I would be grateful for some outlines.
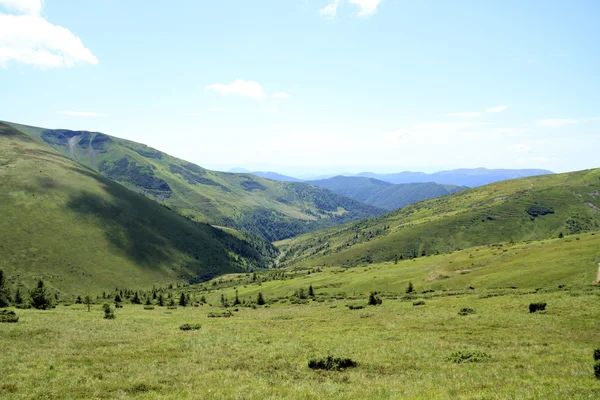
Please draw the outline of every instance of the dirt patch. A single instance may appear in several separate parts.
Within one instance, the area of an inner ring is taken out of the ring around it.
[[[594,204],[590,202],[586,202],[585,204],[589,207],[595,210],[596,211],[600,212],[600,208],[594,205]]]

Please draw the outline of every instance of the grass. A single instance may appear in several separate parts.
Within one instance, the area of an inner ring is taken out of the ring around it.
[[[191,222],[155,202],[136,193],[65,157],[4,124],[0,124],[0,202],[2,212],[0,220],[0,268],[5,271],[9,285],[14,290],[20,285],[22,290],[33,287],[37,279],[43,279],[52,291],[64,296],[94,294],[116,288],[144,288],[187,280],[207,279],[218,274],[257,268],[269,263],[272,255],[248,242],[205,224]]]
[[[116,320],[103,320],[101,307],[97,305],[89,313],[84,306],[59,307],[51,311],[19,310],[21,318],[18,324],[5,324],[0,331],[0,341],[3,345],[0,364],[3,375],[0,397],[8,399],[35,398],[110,398],[129,397],[177,399],[183,398],[252,399],[294,398],[377,399],[406,398],[594,398],[600,394],[600,388],[594,376],[591,354],[600,341],[597,325],[600,309],[589,305],[597,303],[599,291],[595,290],[505,296],[481,298],[476,294],[431,298],[425,307],[413,307],[411,301],[391,300],[370,309],[368,318],[343,306],[344,300],[335,300],[303,306],[275,305],[268,308],[243,308],[231,318],[208,318],[211,307],[168,309],[161,308],[149,313],[140,306],[127,305],[118,311]],[[342,371],[313,371],[306,366],[309,361],[325,355],[353,359],[359,366]],[[526,305],[541,299],[548,302],[549,308],[546,314],[530,314]],[[178,327],[190,320],[202,322],[202,330],[181,332]],[[471,355],[490,355],[482,362],[454,363],[458,353],[462,359]],[[478,315],[459,317],[456,310],[467,305],[478,309]]]

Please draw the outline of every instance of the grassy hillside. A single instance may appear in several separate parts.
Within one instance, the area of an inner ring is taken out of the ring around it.
[[[7,125],[0,123],[0,256],[0,268],[5,270],[13,286],[21,284],[29,288],[35,279],[41,278],[58,291],[68,293],[114,289],[114,287],[144,287],[178,281],[199,281],[226,272],[242,271],[267,266],[276,254],[276,250],[257,238],[237,237],[203,223],[195,223],[73,161]]]
[[[445,253],[474,246],[495,243],[528,240],[536,240],[597,230],[600,225],[600,169],[565,174],[541,176],[497,183],[452,194],[444,197],[416,203],[380,217],[306,235],[279,243],[286,254],[281,260],[290,263],[309,263],[315,265],[353,265],[410,258],[439,253]]]
[[[431,182],[421,183],[394,184],[376,179],[364,177],[358,177],[338,176],[332,178],[320,180],[307,181],[307,183],[333,191],[333,192],[371,205],[391,211],[405,206],[412,203],[433,198],[442,196],[462,190],[467,188],[463,186],[451,185],[444,185]]]
[[[64,155],[73,159],[130,188],[167,205],[181,214],[197,220],[244,230],[271,240],[279,240],[310,231],[381,214],[382,210],[310,185],[294,182],[278,182],[262,178],[252,174],[239,174],[210,171],[141,144],[95,132],[44,129],[16,124],[11,125],[41,142],[49,145]]]

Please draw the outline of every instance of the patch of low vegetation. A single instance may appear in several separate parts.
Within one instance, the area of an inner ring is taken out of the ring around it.
[[[208,318],[228,318],[234,315],[233,314],[231,311],[227,310],[220,312],[209,312],[207,315]]]
[[[455,363],[476,363],[485,362],[491,360],[491,355],[481,351],[455,351],[448,357],[448,361]]]
[[[366,307],[364,304],[358,303],[350,303],[346,305],[347,308],[351,310],[360,310],[365,308]]]
[[[146,305],[142,308],[145,310],[154,310],[155,308],[154,306],[150,305]]]
[[[312,359],[308,362],[308,366],[310,369],[319,370],[340,371],[344,370],[348,368],[357,367],[358,363],[349,358],[340,358],[330,355],[326,357],[319,359]]]
[[[529,307],[529,311],[530,313],[534,313],[540,311],[544,311],[546,308],[547,304],[544,302],[537,302],[535,303],[530,303]]]
[[[419,301],[415,301],[411,304],[414,306],[419,306],[424,305],[426,304],[424,300],[417,300]]]
[[[371,292],[369,298],[368,303],[369,305],[374,306],[381,305],[382,303],[382,299],[378,296],[378,292]]]
[[[458,315],[463,316],[471,315],[476,313],[476,311],[474,309],[470,308],[462,308],[458,313]]]
[[[6,310],[0,310],[0,323],[17,323],[19,319],[19,318],[14,311]]]
[[[183,331],[197,330],[201,329],[201,324],[193,324],[187,323],[180,326],[179,329]]]

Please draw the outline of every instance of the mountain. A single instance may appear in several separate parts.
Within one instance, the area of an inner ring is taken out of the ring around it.
[[[393,184],[372,178],[360,177],[337,176],[329,179],[311,181],[307,181],[307,183],[327,189],[341,195],[346,196],[365,203],[388,210],[394,210],[415,202],[428,199],[442,196],[462,190],[467,188],[463,186],[449,185],[444,185],[430,182],[426,183]]]
[[[373,178],[396,184],[420,182],[433,182],[441,184],[451,184],[472,187],[482,186],[488,184],[500,181],[550,174],[554,174],[552,171],[537,169],[495,169],[477,168],[475,169],[460,169],[444,171],[429,174],[421,172],[411,172],[407,171],[399,173],[389,174],[379,174],[368,172],[359,173],[355,176]]]
[[[516,241],[541,240],[554,237],[598,230],[600,226],[600,168],[570,173],[540,176],[500,182],[489,185],[462,191],[443,197],[415,203],[385,215],[306,235],[278,243],[285,254],[280,260],[285,263],[298,263],[318,265],[353,265],[419,257],[439,253],[445,253],[477,246]]]
[[[277,254],[277,250],[268,243],[251,236],[235,236],[207,224],[190,221],[165,207],[123,186],[37,142],[10,126],[0,122],[0,266],[15,282],[30,287],[36,279],[42,279],[55,289],[67,293],[78,293],[119,288],[139,288],[179,281],[195,282],[228,272],[242,272],[268,266]]]
[[[231,169],[227,172],[234,173],[251,173],[251,171],[244,168],[238,167],[236,167]]]
[[[384,210],[333,193],[327,190],[298,182],[278,182],[253,175],[211,171],[161,152],[145,145],[96,132],[49,129],[7,123],[42,143],[49,145],[66,156],[129,188],[167,205],[182,215],[200,221],[253,233],[271,241],[287,238],[310,231],[381,214]]]
[[[271,172],[255,171],[256,172],[251,172],[251,174],[267,179],[276,180],[274,181],[295,182],[303,182],[300,179],[280,174],[275,172]]]

